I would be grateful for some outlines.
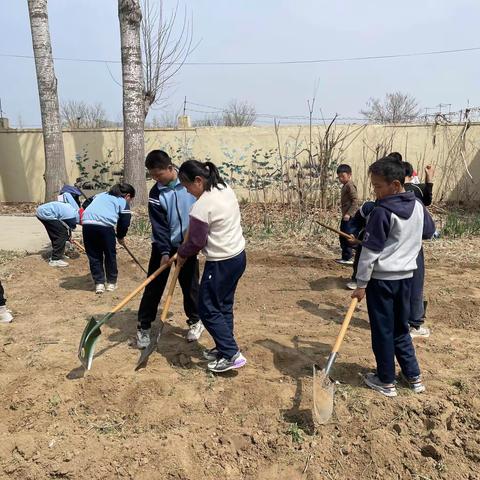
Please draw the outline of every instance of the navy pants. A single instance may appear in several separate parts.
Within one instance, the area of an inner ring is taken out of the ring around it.
[[[342,260],[351,260],[353,253],[353,249],[351,244],[343,237],[339,236],[340,243],[342,254]],[[346,221],[342,219],[340,225],[340,231],[348,234],[352,234],[355,232],[356,226],[353,218],[350,218],[350,220]]]
[[[114,228],[109,226],[89,225],[87,224],[83,226],[83,237],[86,253],[88,257],[92,277],[95,284],[101,284],[105,283],[105,278],[108,283],[116,283],[118,275],[116,256],[116,237]]]
[[[420,327],[425,321],[424,295],[423,295],[425,271],[424,262],[424,253],[422,247],[417,258],[417,268],[414,272],[412,280],[410,302],[410,315],[409,324],[416,328]]]
[[[65,250],[66,243],[69,239],[71,234],[70,230],[66,227],[64,223],[58,220],[43,220],[39,218],[39,219],[44,226],[46,230],[50,240],[52,244],[52,251],[51,260],[61,260],[64,254]]]
[[[400,280],[383,280],[371,279],[367,286],[366,293],[367,305],[370,323],[372,342],[372,348],[377,362],[377,374],[380,380],[385,383],[393,383],[395,379],[395,357],[398,362],[404,375],[408,378],[419,376],[420,372],[409,330],[410,304],[410,297],[412,278]]]
[[[4,296],[4,289],[0,280],[0,307],[5,305],[6,304],[6,300]]]
[[[244,251],[231,259],[220,261],[207,261],[205,266],[200,285],[199,308],[200,317],[205,327],[215,342],[215,346],[222,357],[230,359],[240,350],[234,338],[234,318],[233,313],[234,297],[237,285],[246,268],[246,255]]]
[[[182,289],[184,303],[184,310],[187,317],[187,323],[191,325],[197,322],[200,318],[198,312],[199,280],[199,265],[197,256],[188,258],[179,273],[178,280]],[[138,327],[145,330],[150,329],[152,323],[155,319],[157,314],[159,304],[169,277],[170,268],[167,268],[153,281],[145,288],[140,304],[138,312]],[[148,268],[148,276],[160,267],[162,255],[156,247],[152,244],[152,250]],[[170,252],[170,257],[176,253],[176,249]]]

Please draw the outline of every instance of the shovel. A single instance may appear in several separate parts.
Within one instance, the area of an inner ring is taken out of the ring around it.
[[[346,234],[346,233],[327,225],[317,220],[315,220],[316,223],[325,228],[347,239],[348,240],[353,240],[356,238],[352,235]]]
[[[140,285],[126,297],[106,315],[99,321],[95,320],[95,318],[91,317],[84,330],[79,344],[78,357],[80,361],[86,370],[90,370],[92,364],[95,344],[101,333],[100,327],[107,321],[117,312],[121,309],[150,283],[163,271],[169,267],[176,260],[176,253],[168,262],[160,267],[154,272]]]
[[[149,345],[142,351],[136,366],[134,371],[136,371],[145,366],[148,359],[151,354],[156,348],[159,340],[163,331],[163,330],[173,296],[181,266],[177,264],[171,279],[170,282],[164,306],[162,311],[160,320],[161,322],[159,330],[157,335],[153,338],[151,338]]]
[[[72,238],[68,241],[72,244],[78,248],[81,252],[86,253],[85,247],[77,241],[74,239]]]
[[[142,266],[138,260],[130,250],[124,242],[122,245],[124,249],[125,249],[132,259],[142,270],[145,274],[148,274],[147,270]]]
[[[329,375],[331,369],[334,363],[352,317],[359,299],[353,298],[344,319],[338,336],[331,352],[328,358],[326,366],[324,370],[317,370],[316,365],[313,365],[313,413],[314,418],[318,424],[324,424],[328,422],[333,412],[334,383],[330,380]]]

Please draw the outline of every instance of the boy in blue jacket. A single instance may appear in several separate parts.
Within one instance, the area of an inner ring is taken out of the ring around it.
[[[36,215],[45,227],[52,244],[52,255],[48,264],[53,267],[67,267],[68,263],[63,260],[66,243],[71,238],[71,230],[74,230],[79,222],[79,204],[70,193],[65,192],[58,196],[58,200],[46,203],[37,207]]]
[[[409,330],[410,296],[413,273],[417,266],[416,260],[422,245],[422,239],[431,238],[435,231],[434,222],[421,202],[415,198],[414,192],[404,192],[404,171],[402,162],[394,158],[386,157],[373,163],[369,169],[372,184],[377,200],[376,205],[368,218],[356,277],[358,286],[351,296],[361,301],[366,294],[371,333],[372,344],[377,366],[376,372],[365,375],[365,383],[371,388],[388,397],[393,397],[397,395],[395,384],[395,357],[399,363],[404,378],[413,392],[420,393],[425,391]]]
[[[152,249],[148,269],[149,275],[166,263],[184,241],[184,237],[189,225],[189,213],[195,199],[181,184],[178,178],[178,174],[167,153],[160,150],[153,150],[146,157],[145,165],[153,179],[157,182],[150,191],[148,208],[150,221],[152,226]],[[198,313],[199,281],[199,267],[197,255],[187,259],[179,274],[179,282],[182,289],[184,302],[184,309],[189,327],[187,341],[195,341],[199,339],[204,329]],[[167,269],[145,288],[139,308],[138,314],[137,347],[141,349],[146,348],[150,342],[151,323],[156,319],[158,307],[168,279],[170,269]]]

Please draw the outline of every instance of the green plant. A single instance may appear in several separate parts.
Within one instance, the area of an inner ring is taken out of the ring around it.
[[[101,161],[97,159],[92,162],[89,156],[87,148],[83,148],[82,153],[78,153],[75,155],[75,159],[79,172],[79,176],[76,180],[76,184],[85,189],[106,189],[115,184],[118,179],[123,176],[123,168],[113,158],[114,150],[107,148],[105,160]],[[118,177],[116,181],[115,177]]]
[[[454,238],[461,237],[468,235],[480,235],[480,215],[478,212],[474,212],[463,214],[457,211],[448,212],[442,232],[445,236]]]
[[[292,423],[287,431],[287,434],[290,434],[294,443],[302,443],[304,439],[303,436],[304,432],[303,431],[298,425],[297,423]]]

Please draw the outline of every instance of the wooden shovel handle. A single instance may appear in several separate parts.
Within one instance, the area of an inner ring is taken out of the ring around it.
[[[70,243],[71,243],[77,247],[80,250],[84,253],[86,253],[84,246],[74,239],[70,239]]]
[[[343,321],[341,329],[339,333],[336,341],[332,350],[332,353],[338,353],[339,350],[342,343],[350,322],[358,302],[358,298],[352,298],[351,302],[348,310]]]
[[[154,272],[149,276],[133,291],[126,297],[115,307],[111,311],[111,313],[115,313],[122,309],[127,303],[141,291],[158,276],[158,275],[171,266],[176,259],[178,254],[174,254],[169,260],[169,261],[160,267]]]
[[[355,236],[347,234],[339,230],[325,224],[317,220],[315,220],[316,223],[325,228],[347,239],[347,240],[351,240],[355,238],[353,237]]]
[[[161,317],[161,321],[164,322],[167,318],[170,306],[173,296],[180,270],[181,270],[181,265],[177,264],[171,279],[164,306],[162,312]]]

